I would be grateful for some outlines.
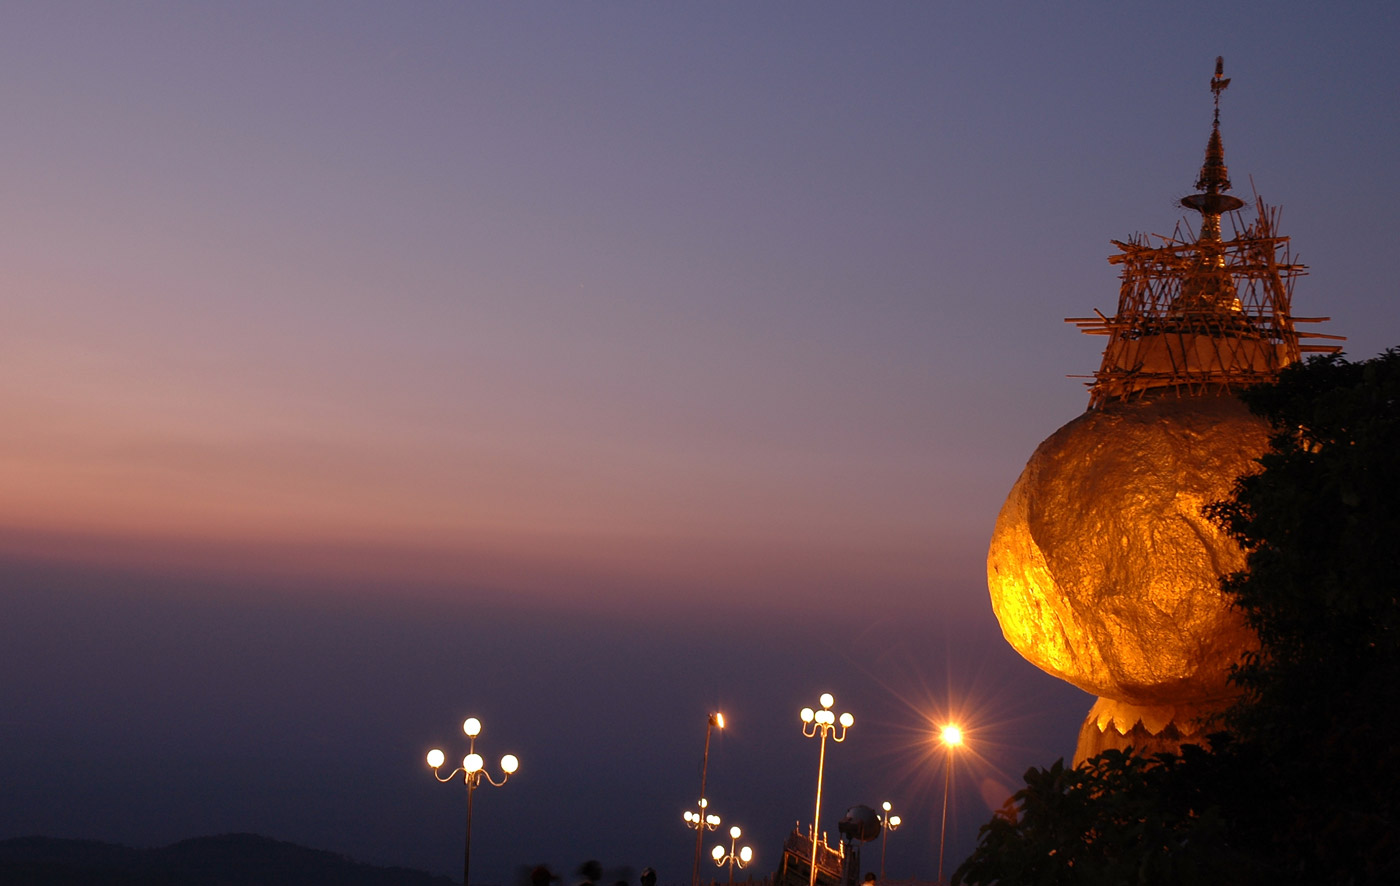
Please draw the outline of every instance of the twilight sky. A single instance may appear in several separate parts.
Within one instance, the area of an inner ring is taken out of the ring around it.
[[[958,762],[949,855],[959,860],[1024,769],[1068,754],[1090,698],[1028,666],[1002,643],[984,588],[985,549],[999,504],[1037,443],[1081,411],[1101,344],[1060,321],[1117,304],[1109,238],[1172,230],[1205,151],[1214,56],[1226,57],[1222,128],[1235,194],[1280,205],[1296,257],[1311,267],[1294,300],[1361,359],[1400,342],[1391,255],[1400,225],[1398,11],[1390,4],[1037,4],[678,4],[44,3],[0,7],[0,641],[0,837],[39,833],[151,845],[218,831],[254,831],[380,862],[457,871],[464,797],[430,780],[421,754],[438,743],[460,758],[462,718],[480,715],[487,758],[519,753],[521,775],[479,798],[473,879],[506,885],[522,863],[657,866],[664,884],[687,879],[692,841],[679,816],[696,797],[706,712],[719,706],[733,723],[712,752],[709,793],[725,822],[743,825],[767,871],[793,821],[811,817],[816,746],[799,735],[796,711],[829,689],[858,725],[830,758],[824,829],[851,805],[893,800],[909,824],[889,840],[890,875],[933,877],[942,773],[926,735],[949,705],[968,718],[975,756]]]

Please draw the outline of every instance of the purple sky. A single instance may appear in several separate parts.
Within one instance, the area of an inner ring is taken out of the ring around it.
[[[218,831],[254,831],[387,863],[457,871],[463,796],[430,780],[421,755],[436,743],[461,756],[460,720],[480,715],[487,758],[519,753],[520,777],[480,797],[473,879],[508,884],[521,863],[657,866],[664,884],[686,880],[692,844],[679,816],[695,800],[706,712],[720,706],[733,723],[711,757],[710,794],[722,818],[745,827],[766,871],[793,821],[810,817],[817,748],[799,735],[796,711],[829,689],[858,725],[830,758],[825,829],[850,805],[893,800],[908,824],[888,844],[891,875],[933,877],[942,772],[929,757],[928,722],[951,704],[965,714],[976,753],[957,768],[949,858],[969,852],[978,825],[1025,768],[1069,754],[1089,698],[1023,663],[1001,640],[985,594],[984,553],[997,510],[1035,444],[1081,411],[1101,344],[1060,321],[1117,304],[1109,238],[1172,230],[1205,151],[1214,56],[1227,59],[1221,124],[1235,193],[1283,205],[1282,229],[1311,273],[1297,287],[1296,313],[1327,317],[1358,359],[1400,342],[1390,257],[1400,225],[1398,12],[1389,4],[1051,8],[1044,4],[9,4],[0,14],[0,288],[0,786],[0,837],[36,833],[152,844]]]

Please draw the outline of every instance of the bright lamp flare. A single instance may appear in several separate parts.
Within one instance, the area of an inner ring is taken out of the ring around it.
[[[713,859],[717,862],[719,862],[725,857],[725,851],[722,846],[715,846],[712,850],[711,854]]]
[[[725,723],[723,714],[717,711],[713,716],[715,725],[722,729],[725,728]]]
[[[481,723],[479,719],[473,717],[467,719],[463,725],[464,733],[468,736],[474,738],[481,732]]]
[[[732,839],[738,839],[741,835],[741,829],[737,826],[732,826],[729,832]]]
[[[834,696],[829,693],[825,693],[820,696],[820,702],[824,708],[830,708],[834,703]]]
[[[954,746],[962,745],[963,739],[963,735],[962,731],[958,726],[950,724],[943,727],[941,731],[941,739],[945,745]]]
[[[753,854],[752,849],[747,846],[741,848],[739,855],[741,862],[745,864],[752,860]]]
[[[484,768],[484,759],[480,754],[470,753],[463,759],[463,768],[469,775],[480,771]]]
[[[440,768],[445,763],[445,755],[443,751],[439,749],[432,749],[427,755],[427,762],[430,767],[434,769]]]
[[[518,770],[519,764],[518,758],[514,755],[508,754],[501,758],[501,769],[507,774],[513,774]]]
[[[840,723],[843,727],[848,728],[852,726],[854,721],[853,715],[849,713],[843,713],[840,718]]]
[[[891,829],[897,828],[901,823],[901,819],[899,815],[894,815],[889,818],[888,824]]]
[[[815,717],[815,713],[812,708],[806,707],[801,710],[801,718],[804,723],[812,723]]]

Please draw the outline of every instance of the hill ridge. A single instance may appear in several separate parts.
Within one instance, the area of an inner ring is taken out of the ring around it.
[[[145,886],[307,886],[333,883],[348,886],[449,886],[451,879],[404,867],[371,865],[343,855],[257,834],[240,832],[186,838],[162,847],[137,848],[102,841],[29,835],[0,840],[0,882],[29,884],[33,886]]]

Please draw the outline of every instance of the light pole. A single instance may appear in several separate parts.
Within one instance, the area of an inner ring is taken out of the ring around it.
[[[812,854],[809,886],[815,886],[817,877],[818,832],[820,819],[821,791],[824,767],[825,744],[829,733],[835,731],[836,715],[830,710],[835,698],[829,693],[825,693],[820,696],[821,710],[814,711],[811,707],[803,708],[800,714],[803,725],[802,729],[805,737],[820,736],[820,746],[815,809],[812,833]],[[849,713],[842,713],[839,719],[841,730],[840,736],[831,739],[838,743],[845,740],[847,730],[853,725],[853,716]]]
[[[887,833],[896,830],[902,822],[900,816],[891,814],[892,806],[890,802],[886,801],[882,804],[883,814],[879,816],[882,825],[881,834],[881,854],[880,879],[883,883],[885,877],[885,844]]]
[[[503,774],[499,782],[495,781],[485,769],[483,757],[474,751],[475,740],[481,729],[481,722],[472,716],[463,723],[463,730],[469,739],[469,750],[460,767],[443,777],[439,771],[445,762],[445,753],[439,749],[432,749],[427,755],[427,763],[432,768],[434,777],[440,782],[447,783],[461,772],[467,788],[467,811],[463,868],[463,885],[469,886],[473,800],[474,791],[483,775],[490,785],[499,787],[505,784],[511,774],[517,771],[519,762],[516,756],[508,753],[501,758],[500,765]]]
[[[722,713],[715,712],[708,715],[704,751],[702,762],[702,777],[700,797],[700,813],[695,815],[695,821],[702,825],[707,824],[703,816],[707,801],[705,794],[711,732],[714,727],[724,728],[725,722]],[[697,833],[694,857],[692,886],[699,886],[699,875],[703,833],[706,828],[702,826],[695,826]],[[713,825],[709,825],[710,831],[718,826],[719,820],[716,816]],[[691,813],[687,813],[687,823],[691,821]]]
[[[752,849],[748,846],[741,847],[736,854],[735,845],[742,832],[738,826],[730,827],[731,845],[727,855],[722,845],[718,845],[713,848],[711,855],[717,866],[729,865],[729,884],[733,884],[733,871],[736,864],[742,869],[752,860],[753,854]]]
[[[720,817],[707,812],[708,806],[708,800],[702,797],[698,802],[698,811],[686,811],[683,815],[686,825],[697,831],[697,843],[701,840],[705,831],[712,831],[718,828],[721,822]],[[693,873],[694,883],[698,886],[699,879],[697,867]],[[698,866],[698,850],[697,849],[696,862]]]
[[[943,869],[949,789],[954,748],[961,745],[963,741],[962,731],[958,726],[951,724],[944,726],[941,731],[941,739],[948,751],[945,772],[945,787],[943,800],[942,821],[940,841],[938,883],[943,884]]]

